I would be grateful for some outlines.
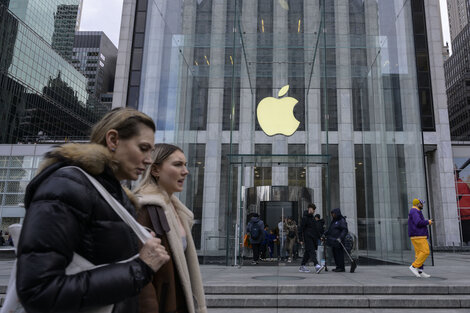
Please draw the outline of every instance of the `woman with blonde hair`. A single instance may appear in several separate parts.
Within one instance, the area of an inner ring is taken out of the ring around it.
[[[148,238],[139,252],[138,237],[127,223],[122,220],[85,175],[82,170],[97,180],[131,215],[135,215],[135,209],[130,192],[126,193],[120,184],[120,180],[136,180],[151,162],[154,140],[155,125],[150,117],[133,109],[123,108],[110,111],[92,129],[90,143],[84,144],[71,143],[57,147],[46,154],[36,175],[27,187],[25,197],[26,214],[17,251],[17,293],[26,312],[77,312],[110,305],[114,313],[129,313],[138,312],[138,295],[142,288],[150,282],[154,274],[170,258],[158,238]],[[75,252],[91,263],[100,267],[71,275],[66,272]],[[140,257],[133,258],[138,252]]]
[[[188,174],[187,163],[184,153],[179,147],[168,144],[157,144],[152,155],[152,165],[146,170],[140,183],[134,191],[139,199],[140,208],[138,212],[138,221],[143,225],[152,229],[162,241],[162,243],[170,253],[170,261],[163,266],[155,275],[151,284],[147,285],[142,291],[139,298],[140,312],[179,312],[184,313],[207,312],[202,282],[196,250],[191,234],[193,224],[194,214],[173,194],[183,190],[184,181]]]

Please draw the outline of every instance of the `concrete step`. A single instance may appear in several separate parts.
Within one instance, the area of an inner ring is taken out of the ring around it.
[[[221,308],[209,308],[207,313],[345,313],[345,308],[332,309],[334,308],[310,308],[306,309],[296,308],[292,309],[286,308],[275,309],[271,308],[265,308],[261,309],[253,308],[246,309],[238,308],[233,309]],[[351,308],[347,310],[347,313],[418,313],[467,313],[470,311],[466,308],[460,309],[452,309],[448,308],[442,309],[413,309],[411,312],[409,308],[402,309],[396,308],[390,309],[378,308]]]
[[[462,285],[451,286],[445,285],[364,285],[283,285],[275,286],[269,285],[251,285],[247,286],[233,285],[210,285],[204,287],[206,295],[220,295],[229,294],[227,295],[255,294],[264,295],[262,294],[282,295],[293,294],[297,295],[301,294],[308,295],[330,295],[334,294],[353,295],[383,295],[404,294],[427,295],[470,295],[470,286]]]
[[[434,309],[441,308],[465,308],[470,309],[470,295],[416,295],[412,294],[378,295],[345,295],[341,294],[319,295],[287,295],[283,294],[275,295],[266,294],[222,295],[206,294],[207,307],[212,308],[411,308],[430,308]]]

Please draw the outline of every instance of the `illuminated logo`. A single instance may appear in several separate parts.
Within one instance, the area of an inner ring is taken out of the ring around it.
[[[292,97],[286,97],[282,98],[287,92],[289,88],[289,84],[279,90],[278,97],[282,99],[271,97],[267,97],[261,100],[257,108],[257,118],[260,125],[265,134],[269,136],[273,136],[277,134],[281,134],[287,136],[291,136],[296,131],[300,124],[300,123],[295,117],[293,113],[294,108],[298,101],[298,100]]]

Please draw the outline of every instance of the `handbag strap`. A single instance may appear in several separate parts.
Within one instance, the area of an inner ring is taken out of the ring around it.
[[[82,172],[89,180],[101,195],[111,207],[115,212],[134,232],[142,243],[145,243],[148,239],[152,238],[151,234],[141,225],[137,222],[134,218],[122,205],[122,204],[113,197],[111,195],[104,187],[103,185],[85,171],[79,167],[75,166],[67,166],[66,168],[73,168],[78,170]]]
[[[166,216],[161,206],[157,206],[149,205],[147,208],[152,225],[157,236],[160,238],[166,233],[170,231],[170,227],[166,218]]]

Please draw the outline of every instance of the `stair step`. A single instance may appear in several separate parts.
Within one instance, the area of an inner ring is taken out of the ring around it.
[[[407,295],[281,295],[263,295],[257,294],[255,295],[206,295],[207,306],[213,308],[219,307],[222,308],[241,308],[245,307],[260,308],[470,308],[470,295],[420,295],[420,296],[405,294]]]
[[[307,295],[330,294],[338,294],[377,295],[405,294],[426,295],[453,295],[466,294],[470,295],[470,286],[457,286],[419,285],[373,286],[343,285],[334,286],[330,285],[302,286],[303,285],[279,286],[254,285],[246,286],[221,286],[211,285],[204,287],[206,295],[215,294],[221,295],[226,294],[270,294],[274,295],[281,294],[303,294]]]

